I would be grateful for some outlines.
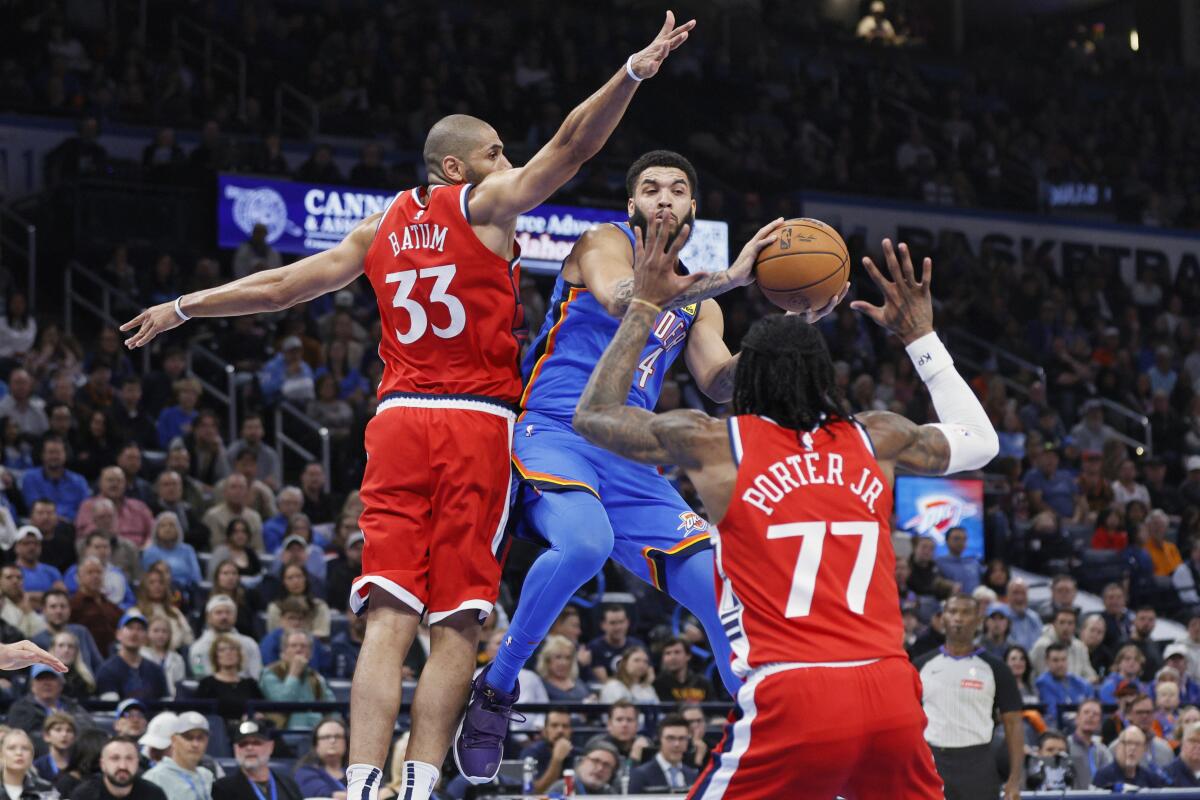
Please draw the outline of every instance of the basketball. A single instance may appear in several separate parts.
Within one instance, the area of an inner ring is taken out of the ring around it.
[[[755,269],[758,286],[767,299],[784,310],[799,312],[823,307],[843,287],[849,276],[848,250],[842,238],[834,228],[818,220],[806,218],[788,219],[777,232],[778,239],[760,252]]]

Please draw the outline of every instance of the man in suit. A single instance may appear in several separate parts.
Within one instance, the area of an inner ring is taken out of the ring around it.
[[[630,772],[629,794],[651,793],[664,790],[673,791],[686,791],[696,779],[698,772],[696,768],[684,763],[683,759],[690,739],[687,721],[680,715],[672,714],[665,717],[660,724],[657,737],[659,750],[653,759]]]
[[[270,768],[269,764],[274,748],[274,743],[267,731],[256,722],[247,720],[241,723],[234,738],[234,754],[239,767],[238,771],[215,782],[213,789],[213,797],[228,800],[258,800],[263,797],[275,800],[301,800],[303,795],[295,781],[287,774]]]

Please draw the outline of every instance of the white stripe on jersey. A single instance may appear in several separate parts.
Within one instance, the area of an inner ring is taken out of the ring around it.
[[[736,416],[729,417],[729,428],[731,435],[731,441],[733,448],[733,453],[735,466],[739,466],[743,458],[743,448],[738,420]]]
[[[718,612],[723,627],[729,640],[734,657],[732,668],[735,674],[744,677],[752,670],[749,664],[750,654],[750,643],[743,625],[744,606],[733,590],[732,585],[725,573],[722,562],[722,540],[718,528],[710,527],[710,539],[714,548],[714,561],[721,584],[720,600]]]
[[[731,735],[732,742],[729,752],[721,755],[721,767],[715,772],[703,794],[697,796],[694,800],[722,800],[738,767],[741,758],[747,751],[750,745],[752,726],[757,714],[755,698],[755,690],[768,673],[760,672],[749,679],[741,688],[736,699],[738,705],[742,711],[742,717],[732,726]]]
[[[460,207],[464,218],[469,222],[470,218],[468,208],[468,195],[474,184],[467,183],[460,194]]]

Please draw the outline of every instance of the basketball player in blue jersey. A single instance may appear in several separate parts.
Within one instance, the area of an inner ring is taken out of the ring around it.
[[[497,774],[512,704],[518,699],[517,675],[567,603],[582,584],[600,571],[609,556],[686,607],[703,625],[727,690],[734,696],[742,681],[731,672],[729,644],[717,612],[712,553],[706,521],[694,512],[655,468],[624,459],[587,442],[571,428],[573,412],[594,367],[614,335],[633,296],[634,228],[645,231],[650,221],[666,221],[673,239],[688,235],[695,217],[697,177],[693,166],[680,154],[659,150],[642,155],[627,172],[629,223],[600,225],[584,234],[570,252],[556,281],[547,318],[521,366],[526,385],[521,402],[523,411],[514,430],[513,461],[520,483],[521,529],[548,548],[536,559],[525,578],[520,601],[495,661],[477,677],[453,751],[461,773],[474,784],[490,781]],[[669,368],[681,354],[700,389],[717,403],[730,401],[737,360],[723,341],[723,315],[712,297],[752,281],[753,266],[760,251],[775,240],[781,218],[760,229],[726,271],[690,276],[691,288],[659,316],[641,357],[628,404],[653,411]],[[812,322],[835,308],[845,290],[825,308],[807,315]]]

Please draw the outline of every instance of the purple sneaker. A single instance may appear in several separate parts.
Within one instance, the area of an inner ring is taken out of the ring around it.
[[[457,730],[453,750],[455,763],[463,777],[471,783],[477,785],[491,782],[499,772],[509,721],[525,721],[524,716],[512,710],[512,706],[519,698],[519,685],[509,694],[493,688],[485,682],[490,665],[473,680],[471,693],[464,716]]]

